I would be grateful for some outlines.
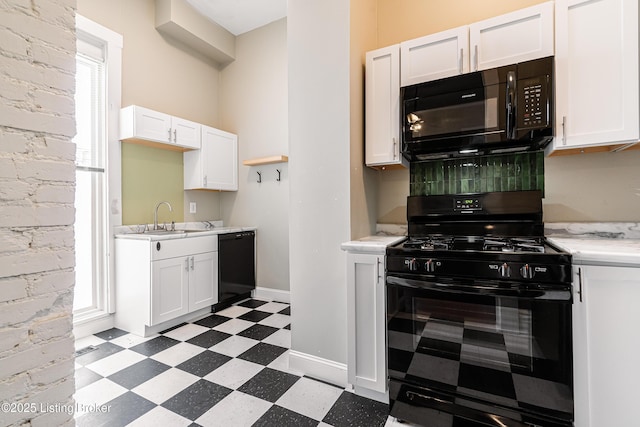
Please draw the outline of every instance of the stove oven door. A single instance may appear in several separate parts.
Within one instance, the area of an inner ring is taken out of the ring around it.
[[[571,426],[573,417],[571,313],[571,291],[565,287],[531,291],[519,289],[517,284],[445,280],[422,276],[418,279],[391,274],[387,279],[387,315],[388,370],[390,385],[391,416],[425,426],[487,425],[492,426]]]

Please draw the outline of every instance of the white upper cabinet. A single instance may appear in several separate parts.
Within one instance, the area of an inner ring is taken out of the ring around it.
[[[200,149],[201,125],[197,123],[135,105],[131,105],[122,109],[120,115],[120,140],[155,145],[162,148],[178,150]]]
[[[614,147],[637,142],[640,136],[638,45],[638,0],[557,0],[556,8],[556,137],[551,148],[555,150],[596,151],[606,146]]]
[[[400,45],[391,46],[368,52],[366,56],[365,95],[365,135],[366,139],[365,162],[367,166],[380,167],[406,165],[400,152]]]
[[[406,86],[474,71],[483,70],[554,55],[554,2],[548,2],[461,27],[406,41],[401,43],[401,86]]]
[[[464,26],[400,43],[401,59],[401,86],[407,86],[469,72],[469,27]]]
[[[172,125],[173,141],[175,145],[186,148],[199,149],[201,145],[201,131],[202,125],[197,123],[176,117],[172,117]]]
[[[238,158],[237,135],[207,126],[202,126],[202,141],[200,150],[188,151],[183,154],[184,170],[184,190],[198,189],[232,191],[238,191]]]
[[[554,55],[554,1],[540,4],[469,25],[469,35],[471,55],[471,70],[475,71],[488,69]]]

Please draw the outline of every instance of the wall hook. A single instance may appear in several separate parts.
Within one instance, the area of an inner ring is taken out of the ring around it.
[[[278,169],[276,169],[276,171],[278,175],[277,179],[276,179],[278,182],[281,181],[281,171]]]
[[[261,173],[262,172],[257,172],[258,176],[258,178],[257,182],[260,183],[262,182]]]

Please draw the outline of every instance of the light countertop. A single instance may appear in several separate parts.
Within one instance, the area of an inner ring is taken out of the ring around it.
[[[545,223],[545,234],[550,242],[572,254],[574,264],[613,265],[640,267],[640,223],[626,222],[587,222],[583,223]]]
[[[187,230],[183,233],[171,233],[161,234],[145,233],[129,232],[119,233],[114,236],[117,238],[126,239],[147,240],[151,241],[188,238],[211,235],[215,235],[257,230],[257,227],[235,227],[231,226],[229,227],[216,227],[209,229]]]
[[[384,254],[387,246],[393,245],[405,240],[407,236],[372,235],[374,236],[369,236],[353,241],[346,242],[341,245],[341,249],[345,251],[363,253]]]
[[[616,265],[640,267],[640,239],[621,239],[601,238],[579,237],[547,237],[550,242],[571,253],[575,264]]]

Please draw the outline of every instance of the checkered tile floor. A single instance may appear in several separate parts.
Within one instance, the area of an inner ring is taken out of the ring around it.
[[[288,369],[288,355],[290,344],[290,308],[288,304],[250,299],[192,323],[183,324],[152,337],[142,338],[117,329],[112,329],[77,341],[76,374],[76,403],[88,405],[110,405],[107,413],[81,412],[76,414],[77,426],[226,426],[371,426],[396,425],[395,420],[387,418],[388,406],[356,395],[341,388],[311,379]],[[81,354],[87,346],[95,346],[95,350]]]

